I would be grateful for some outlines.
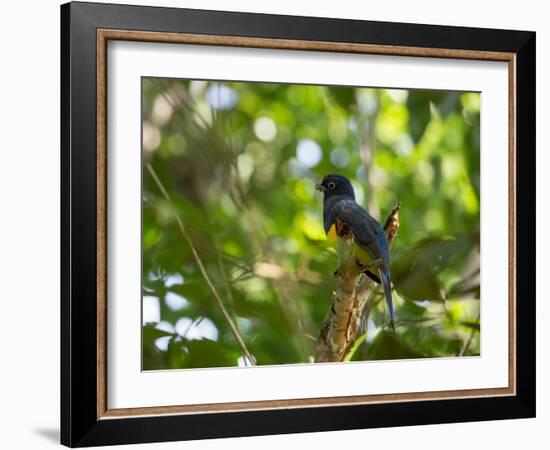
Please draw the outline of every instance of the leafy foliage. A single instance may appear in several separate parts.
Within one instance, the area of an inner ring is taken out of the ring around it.
[[[322,320],[329,308],[337,257],[326,241],[322,224],[322,197],[313,189],[317,179],[328,173],[341,173],[353,181],[358,200],[382,222],[396,202],[401,201],[400,229],[392,248],[392,274],[396,307],[396,335],[383,331],[388,316],[379,290],[371,298],[364,342],[355,349],[352,360],[479,355],[479,94],[449,92],[155,79],[142,80],[143,103],[143,365],[145,370],[245,365],[249,363],[212,291],[216,289],[256,365],[310,362]],[[179,217],[191,241],[183,238],[175,217]],[[198,266],[197,257],[205,268],[211,287]],[[167,199],[152,173],[156,175],[171,200]]]

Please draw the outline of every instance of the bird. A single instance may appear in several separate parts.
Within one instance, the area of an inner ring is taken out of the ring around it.
[[[351,181],[344,176],[336,174],[330,174],[323,177],[322,181],[316,185],[316,189],[323,193],[323,225],[329,241],[335,242],[348,236],[353,237],[353,246],[357,264],[364,269],[364,273],[375,281],[382,284],[390,318],[390,328],[395,331],[390,271],[390,261],[388,240],[382,226],[364,209],[355,200],[355,194]]]

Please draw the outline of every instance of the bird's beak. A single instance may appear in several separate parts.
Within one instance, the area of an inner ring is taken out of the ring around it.
[[[317,190],[321,192],[325,192],[326,191],[326,187],[321,184],[322,183],[317,183],[315,187],[316,189]]]

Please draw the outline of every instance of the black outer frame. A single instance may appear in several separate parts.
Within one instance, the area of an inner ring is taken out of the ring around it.
[[[304,432],[535,417],[535,74],[535,32],[286,16],[90,3],[78,3],[61,5],[61,408],[61,443],[70,447]],[[97,347],[96,164],[96,32],[97,28],[253,37],[505,52],[516,53],[516,271],[516,372],[517,396],[491,397],[289,409],[106,419],[97,419]]]

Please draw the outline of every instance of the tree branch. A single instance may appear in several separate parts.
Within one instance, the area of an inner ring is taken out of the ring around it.
[[[344,239],[338,239],[338,247],[339,261],[338,268],[334,276],[336,284],[336,288],[332,295],[331,306],[321,327],[316,349],[315,362],[344,361],[346,356],[353,347],[359,335],[359,327],[363,311],[365,307],[369,292],[375,288],[375,283],[362,273],[362,268],[358,267],[353,250],[353,237],[342,229],[340,235]],[[398,212],[400,208],[400,204],[396,204],[383,226],[390,246],[399,228]]]

